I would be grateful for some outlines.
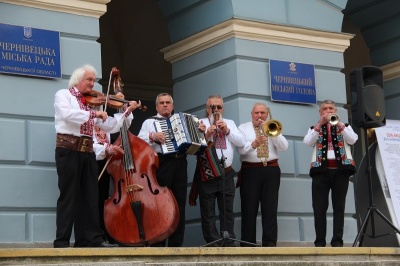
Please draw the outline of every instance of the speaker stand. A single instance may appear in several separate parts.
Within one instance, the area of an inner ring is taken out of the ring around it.
[[[389,225],[394,230],[400,235],[400,230],[393,225],[388,218],[387,218],[379,211],[374,202],[373,196],[372,181],[372,173],[371,166],[370,157],[368,149],[368,144],[367,131],[364,127],[364,141],[366,149],[367,167],[368,192],[369,194],[369,205],[367,213],[365,217],[358,233],[353,244],[353,247],[356,247],[359,241],[359,247],[362,247],[363,242],[367,227],[369,220],[371,220],[371,228],[372,234],[368,236],[372,238],[381,237],[376,235],[375,226],[375,213]]]

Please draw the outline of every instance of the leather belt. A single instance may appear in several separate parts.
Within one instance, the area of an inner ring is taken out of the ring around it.
[[[336,160],[334,160],[328,159],[327,162],[327,168],[331,168],[336,169],[337,167],[337,165]]]
[[[242,162],[242,166],[243,168],[256,167],[264,167],[263,163],[259,162],[255,163],[244,161]],[[268,167],[269,166],[279,166],[278,161],[279,160],[276,159],[268,161],[266,166]]]
[[[225,170],[225,174],[227,174],[232,168],[232,166],[228,166],[230,167],[226,167]]]
[[[67,134],[63,134],[57,133],[56,142],[56,147],[64,148],[80,152],[91,153],[93,152],[93,139],[90,137],[82,136],[80,137]]]

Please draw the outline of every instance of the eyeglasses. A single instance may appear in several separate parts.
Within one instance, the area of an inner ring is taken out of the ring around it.
[[[212,105],[208,106],[208,107],[213,110],[215,109],[219,109],[219,110],[223,109],[223,106],[219,105]]]

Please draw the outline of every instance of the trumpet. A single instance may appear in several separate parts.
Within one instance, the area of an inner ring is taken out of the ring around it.
[[[339,116],[336,114],[330,114],[328,117],[328,122],[332,125],[336,125],[339,121]]]
[[[262,131],[266,136],[273,137],[277,136],[281,133],[283,129],[282,125],[278,120],[274,120],[272,119],[272,115],[270,109],[268,108],[270,119],[262,125]]]

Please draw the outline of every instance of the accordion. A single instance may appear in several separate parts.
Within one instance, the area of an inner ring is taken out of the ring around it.
[[[161,144],[161,147],[163,154],[176,153],[184,153],[194,155],[201,154],[207,147],[207,143],[203,132],[198,129],[199,121],[197,116],[185,113],[180,112],[173,115],[169,118],[164,120],[155,120],[154,125],[157,132],[163,132],[166,136],[166,140],[164,144]]]

